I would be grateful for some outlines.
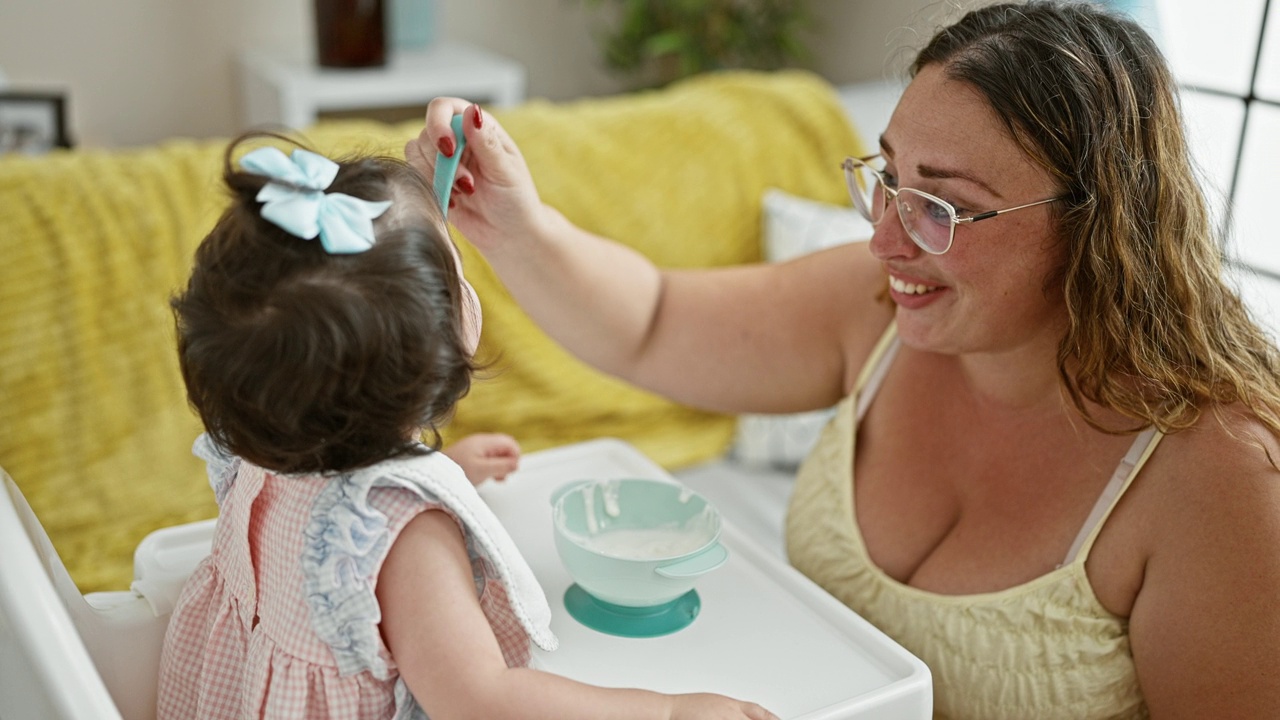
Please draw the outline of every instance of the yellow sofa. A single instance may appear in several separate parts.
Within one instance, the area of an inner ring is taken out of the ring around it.
[[[83,593],[129,585],[133,549],[145,534],[160,527],[210,517],[217,512],[200,463],[189,452],[201,425],[187,406],[176,364],[168,296],[185,281],[193,251],[226,202],[217,182],[226,140],[167,142],[153,147],[111,151],[61,151],[40,158],[0,157],[0,462],[26,495]],[[544,200],[584,227],[633,245],[663,266],[710,266],[760,260],[760,199],[767,187],[830,202],[844,202],[838,162],[861,147],[833,89],[818,77],[801,72],[708,74],[663,90],[559,104],[535,102],[495,113],[522,147]],[[481,354],[498,362],[462,403],[446,436],[482,431],[509,431],[529,451],[599,436],[624,437],[669,469],[719,456],[731,441],[734,419],[684,408],[604,376],[574,360],[532,325],[479,256],[458,236],[468,274],[481,296],[486,320]],[[321,151],[375,150],[398,156],[418,125],[336,121],[309,129],[302,136]]]

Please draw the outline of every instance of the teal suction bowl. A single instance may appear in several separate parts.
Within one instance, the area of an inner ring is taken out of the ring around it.
[[[552,497],[555,542],[558,554],[571,577],[583,590],[600,601],[624,608],[651,608],[668,604],[690,592],[699,577],[725,564],[729,554],[720,542],[721,516],[703,497],[680,485],[655,479],[618,479],[573,481],[557,489]]]

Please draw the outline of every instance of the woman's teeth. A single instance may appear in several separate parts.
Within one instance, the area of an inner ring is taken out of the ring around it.
[[[890,276],[889,281],[891,288],[896,292],[904,294],[913,295],[924,294],[938,289],[938,286],[928,286],[920,284],[907,283],[895,277]]]

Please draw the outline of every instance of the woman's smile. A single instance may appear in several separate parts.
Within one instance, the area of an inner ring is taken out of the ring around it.
[[[922,295],[933,292],[941,288],[939,286],[929,285],[917,282],[910,282],[891,274],[889,277],[889,283],[892,290],[896,293],[908,295]]]

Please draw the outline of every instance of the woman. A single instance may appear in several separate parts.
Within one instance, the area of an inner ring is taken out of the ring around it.
[[[791,412],[840,404],[838,414],[800,472],[788,516],[788,553],[797,567],[924,660],[934,673],[936,713],[955,718],[1267,717],[1280,708],[1280,508],[1280,364],[1275,350],[1222,279],[1220,251],[1191,169],[1172,79],[1155,45],[1136,25],[1083,3],[1035,2],[989,6],[940,31],[915,60],[912,79],[880,141],[879,157],[845,161],[851,194],[877,227],[871,242],[837,248],[780,265],[663,272],[632,251],[583,231],[540,203],[518,150],[492,118],[456,99],[433,101],[422,136],[405,149],[411,161],[428,168],[437,148],[449,155],[448,117],[465,110],[469,145],[453,217],[532,316],[558,341],[599,368],[690,405],[728,412]]]

